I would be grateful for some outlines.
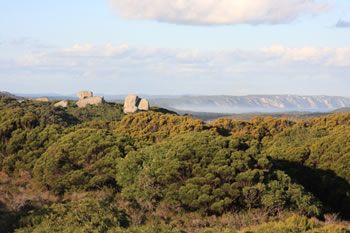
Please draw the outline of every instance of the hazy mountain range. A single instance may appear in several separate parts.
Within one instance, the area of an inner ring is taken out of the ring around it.
[[[309,96],[287,95],[258,95],[236,96],[219,95],[215,96],[170,96],[144,95],[140,94],[139,96],[143,98],[147,98],[152,106],[157,106],[175,110],[198,112],[231,113],[264,112],[306,111],[314,112],[319,111],[331,111],[340,108],[350,107],[350,97],[332,96]],[[57,94],[19,94],[21,97],[12,94],[7,92],[0,92],[0,96],[7,95],[17,98],[22,98],[22,97],[31,98],[41,97],[45,96],[51,99],[77,99],[76,95],[70,95],[64,96]],[[105,95],[105,99],[109,100],[109,101],[122,102],[126,95],[119,94],[121,95]],[[102,94],[94,94],[97,95],[104,95]]]
[[[286,95],[250,95],[246,96],[183,96],[183,97],[167,99],[168,98],[156,99],[150,99],[151,105],[161,106],[162,107],[181,110],[187,110],[199,112],[212,112],[231,113],[254,112],[270,112],[293,111],[328,111],[340,108],[350,107],[350,98],[345,97],[325,96],[308,96]]]

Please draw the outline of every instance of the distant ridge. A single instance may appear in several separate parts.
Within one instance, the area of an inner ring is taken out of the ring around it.
[[[5,97],[5,96],[13,98],[19,100],[23,100],[24,98],[10,93],[5,91],[0,91],[0,97]]]
[[[350,113],[350,107],[343,107],[345,108],[340,108],[332,111],[332,113]]]
[[[350,98],[333,96],[309,96],[287,95],[249,95],[245,96],[185,96],[177,98],[165,99],[150,99],[151,105],[180,110],[186,110],[198,112],[234,113],[253,112],[270,112],[293,111],[329,111],[341,108],[350,107]]]
[[[176,111],[200,112],[213,113],[225,113],[229,114],[236,113],[245,113],[262,112],[266,113],[294,111],[319,112],[327,112],[335,110],[340,112],[343,111],[348,112],[348,108],[350,108],[350,97],[332,96],[328,96],[324,95],[314,96],[284,95],[257,95],[235,96],[222,95],[204,96],[192,96],[152,95],[145,95],[152,106],[156,106]],[[4,91],[0,92],[0,96],[10,96],[19,100],[26,98],[33,99],[44,96],[49,98],[51,100],[57,100],[68,99],[75,100],[78,98],[74,95],[62,95],[54,93],[50,94],[13,94]],[[113,101],[120,103],[124,101],[125,95],[121,94],[106,94],[100,93],[97,95],[104,95],[106,100]]]

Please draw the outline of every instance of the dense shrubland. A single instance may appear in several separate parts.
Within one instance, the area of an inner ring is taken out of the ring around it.
[[[249,121],[240,121],[221,119],[209,124],[188,116],[179,116],[164,109],[154,108],[150,111],[124,116],[121,105],[109,103],[101,106],[90,106],[81,109],[74,106],[73,100],[67,108],[54,108],[54,102],[45,103],[26,100],[20,103],[8,97],[0,98],[0,232],[349,232],[350,214],[350,114],[338,114],[296,122],[281,118],[256,118]]]

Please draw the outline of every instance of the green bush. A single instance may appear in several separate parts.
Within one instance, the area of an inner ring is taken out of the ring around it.
[[[68,190],[73,191],[81,191],[101,188],[106,185],[115,188],[119,188],[115,180],[115,176],[118,172],[116,168],[118,158],[124,157],[128,152],[134,150],[132,138],[110,131],[101,129],[92,129],[84,128],[70,133],[62,137],[55,143],[50,146],[47,150],[37,161],[34,168],[34,177],[42,183],[54,191],[61,193]]]
[[[165,202],[174,207],[180,206],[184,211],[198,211],[204,214],[221,214],[227,211],[239,211],[246,208],[267,208],[272,204],[279,210],[288,209],[299,209],[303,213],[313,215],[320,215],[320,203],[316,201],[312,194],[305,192],[302,186],[292,183],[290,178],[281,171],[274,172],[270,169],[271,165],[268,159],[239,150],[240,146],[235,139],[197,133],[191,133],[175,137],[162,143],[151,146],[139,151],[130,153],[118,163],[119,172],[116,178],[123,188],[122,192],[125,198],[142,206],[145,203],[152,203],[152,209],[161,202]],[[279,203],[270,203],[272,200]]]
[[[30,211],[29,216],[20,218],[20,227],[15,232],[20,233],[35,232],[39,233],[48,232],[46,233],[55,232],[65,232],[69,233],[82,232],[120,232],[124,231],[123,228],[127,228],[130,224],[130,217],[123,211],[121,211],[107,203],[89,200],[81,200],[79,201],[71,202],[64,204],[54,204],[47,208]]]

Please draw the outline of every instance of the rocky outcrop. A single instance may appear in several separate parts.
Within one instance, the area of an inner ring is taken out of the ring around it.
[[[91,97],[79,100],[76,104],[79,108],[85,107],[89,104],[91,105],[95,105],[104,104],[105,102],[104,97],[102,96],[94,96],[96,97]]]
[[[35,99],[35,101],[44,102],[49,102],[49,99],[46,97],[43,97]]]
[[[129,113],[134,113],[140,111],[146,111],[150,110],[150,108],[148,100],[146,99],[139,98],[138,96],[134,95],[129,95],[125,98],[124,105],[124,113],[128,114]]]
[[[129,95],[125,98],[124,105],[124,109],[123,107],[124,113],[133,113],[138,111],[138,107],[137,107],[140,100],[138,96],[134,95]]]
[[[66,108],[68,105],[68,101],[67,100],[63,100],[59,102],[54,105],[56,107],[61,107]]]
[[[75,104],[80,108],[85,107],[90,104],[91,105],[95,105],[104,104],[105,102],[104,97],[102,96],[93,96],[93,92],[91,91],[81,91],[76,95],[81,99]]]
[[[150,109],[150,105],[147,99],[142,98],[138,106],[139,110],[145,111],[149,111]]]
[[[78,96],[80,100],[88,98],[93,97],[93,92],[91,91],[81,91],[79,92],[78,92],[77,96]]]

